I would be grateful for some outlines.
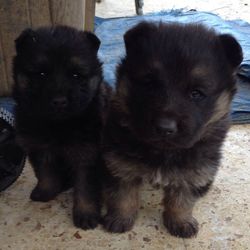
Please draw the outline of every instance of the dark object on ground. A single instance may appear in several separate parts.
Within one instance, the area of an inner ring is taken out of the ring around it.
[[[136,14],[139,15],[143,15],[143,9],[144,1],[142,0],[135,0]]]

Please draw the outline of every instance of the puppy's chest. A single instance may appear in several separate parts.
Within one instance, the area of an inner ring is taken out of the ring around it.
[[[155,163],[153,164],[149,162],[135,160],[122,158],[116,155],[110,156],[112,157],[107,157],[108,166],[111,171],[113,175],[117,176],[127,181],[132,181],[136,179],[141,179],[145,182],[147,182],[156,187],[174,186],[177,187],[187,187],[191,185],[198,186],[205,186],[209,179],[212,181],[216,172],[217,168],[206,164],[202,165],[197,165],[195,158],[191,165],[186,163],[184,159],[182,166],[180,162],[176,163],[168,159],[160,159]]]

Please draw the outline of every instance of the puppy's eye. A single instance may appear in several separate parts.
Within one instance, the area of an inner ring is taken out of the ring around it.
[[[39,72],[34,72],[33,75],[38,78],[40,79],[44,79],[48,76],[47,72],[43,71],[37,71]]]
[[[81,73],[77,71],[71,71],[69,74],[71,78],[72,76],[72,78],[77,80],[78,79],[82,79],[83,77],[82,73]]]
[[[80,76],[80,74],[76,73],[72,73],[72,77],[76,79],[78,79]]]
[[[39,72],[39,75],[42,77],[46,77],[47,74],[44,72]]]
[[[190,97],[191,99],[195,101],[199,101],[204,99],[206,97],[204,93],[199,90],[193,90],[192,92],[191,90]]]
[[[154,78],[156,77],[151,73],[147,73],[149,74],[145,74],[142,78],[141,81],[144,87],[145,85],[149,87],[154,86],[155,81],[156,81],[158,80]]]

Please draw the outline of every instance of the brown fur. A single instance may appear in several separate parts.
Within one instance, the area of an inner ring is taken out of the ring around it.
[[[181,237],[190,237],[196,234],[198,229],[198,223],[192,215],[192,212],[195,201],[193,194],[191,193],[188,188],[181,187],[169,186],[164,189],[164,202],[163,222],[171,234]]]
[[[134,222],[136,218],[139,207],[139,192],[140,182],[134,181],[128,182],[122,182],[114,184],[116,186],[117,184],[117,192],[113,192],[114,186],[105,188],[105,195],[104,199],[108,207],[107,214],[104,219],[104,222],[107,228],[114,228],[115,231],[124,232],[130,230],[133,226]]]
[[[117,89],[111,103],[103,137],[103,155],[106,165],[105,191],[107,212],[103,220],[104,227],[110,232],[123,232],[132,228],[138,207],[138,188],[145,181],[149,182],[154,186],[161,186],[164,191],[164,206],[163,221],[165,226],[172,235],[183,237],[192,237],[198,233],[198,223],[192,215],[193,206],[198,198],[206,194],[212,184],[219,165],[221,156],[220,149],[229,126],[229,117],[230,105],[235,89],[235,82],[234,73],[242,59],[241,48],[235,39],[228,35],[219,35],[201,25],[161,24],[142,23],[125,33],[126,55],[117,71]]]
[[[216,102],[214,111],[212,116],[207,123],[207,125],[214,123],[220,120],[224,117],[228,115],[228,111],[230,107],[232,96],[232,94],[227,91],[224,91],[217,100]]]

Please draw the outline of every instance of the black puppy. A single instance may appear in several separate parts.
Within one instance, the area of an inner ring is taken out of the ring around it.
[[[198,232],[198,223],[192,215],[192,210],[196,200],[207,192],[213,181],[219,165],[221,156],[220,150],[229,126],[229,118],[230,104],[236,89],[234,73],[242,60],[242,50],[237,41],[231,35],[219,35],[212,30],[198,24],[156,24],[143,22],[130,30],[125,34],[126,56],[118,67],[116,92],[112,100],[104,132],[104,157],[107,168],[106,191],[107,213],[104,219],[104,227],[110,232],[123,232],[131,229],[134,223],[139,206],[138,197],[139,187],[144,180],[161,185],[164,191],[164,207],[163,220],[166,227],[172,235],[183,237],[192,237]]]
[[[28,29],[21,34],[16,41],[16,50],[17,54],[14,60],[14,78],[15,82],[13,94],[17,103],[16,116],[16,125],[19,142],[27,152],[30,161],[34,169],[38,182],[31,194],[31,199],[35,201],[48,201],[56,197],[58,193],[74,185],[74,200],[73,217],[75,225],[84,229],[97,227],[100,210],[99,157],[99,145],[107,93],[107,89],[103,82],[101,64],[97,57],[100,41],[93,33],[80,31],[64,26],[60,26],[52,28],[41,28],[35,31]]]

